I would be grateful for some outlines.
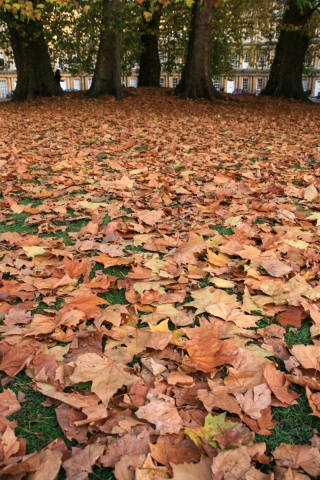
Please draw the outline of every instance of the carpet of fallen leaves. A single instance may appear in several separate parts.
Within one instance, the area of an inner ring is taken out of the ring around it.
[[[272,417],[272,407],[288,408],[298,402],[297,384],[306,389],[311,414],[320,417],[320,106],[256,98],[214,103],[178,100],[165,92],[145,89],[118,103],[108,96],[92,101],[78,95],[36,102],[30,105],[0,104],[0,166],[1,170],[0,227],[0,361],[2,392],[0,396],[0,477],[6,479],[55,480],[61,467],[68,480],[86,480],[94,465],[114,468],[115,479],[233,480],[306,479],[320,475],[320,437],[315,434],[308,445],[280,445],[266,456],[266,443],[255,441],[255,435],[269,436],[276,424]],[[56,406],[56,419],[72,447],[58,438],[38,452],[29,452],[25,440],[14,433],[18,424],[9,417],[20,409],[25,396],[13,393],[9,385],[20,371],[26,371],[33,389],[43,394],[44,407]],[[286,329],[293,331],[310,321],[311,344],[287,345],[285,338]],[[15,232],[17,217],[23,227]]]

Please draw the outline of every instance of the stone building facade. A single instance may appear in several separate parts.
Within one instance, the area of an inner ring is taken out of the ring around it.
[[[231,94],[235,91],[239,90],[255,94],[259,94],[266,85],[270,72],[270,65],[266,64],[262,56],[259,68],[252,68],[248,61],[248,54],[244,53],[243,58],[234,58],[234,74],[232,77],[222,76],[213,80],[214,85],[219,90]],[[91,84],[92,79],[92,75],[72,76],[66,72],[62,72],[62,78],[61,87],[66,91],[81,91],[88,90]],[[311,73],[303,79],[303,87],[312,97],[320,97],[320,58],[318,57],[314,60],[314,64]],[[16,70],[14,64],[9,62],[9,68],[5,70],[0,70],[0,98],[4,98],[15,89],[17,77]],[[177,74],[170,75],[163,73],[160,79],[161,87],[171,88],[175,88],[181,77]],[[137,69],[133,69],[130,76],[122,77],[122,82],[125,87],[137,88],[138,84],[138,74]],[[4,53],[0,51],[0,59],[7,60]],[[160,60],[163,60],[163,54],[160,54]]]

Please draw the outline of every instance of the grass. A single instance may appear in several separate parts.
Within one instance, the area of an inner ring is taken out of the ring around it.
[[[15,232],[21,234],[34,234],[38,231],[36,226],[30,226],[27,224],[25,224],[25,220],[29,217],[29,214],[22,212],[23,213],[9,215],[6,222],[0,222],[0,233]]]
[[[48,407],[41,406],[45,398],[42,394],[31,389],[30,385],[30,378],[24,372],[20,372],[4,389],[10,389],[16,393],[21,392],[26,395],[25,402],[21,403],[21,410],[8,418],[12,421],[15,420],[19,423],[15,430],[17,436],[23,436],[27,444],[27,453],[40,450],[57,438],[62,438],[68,446],[71,446],[71,442],[65,438],[56,418],[54,406]]]
[[[287,345],[290,346],[298,344],[308,345],[311,344],[311,336],[310,329],[311,323],[305,320],[302,324],[301,328],[297,329],[289,326],[286,327],[286,332],[285,337]]]
[[[230,228],[222,226],[215,225],[211,225],[209,228],[218,232],[220,235],[225,236],[229,236],[234,234],[234,231]]]
[[[273,417],[273,421],[278,422],[277,426],[272,431],[272,435],[266,436],[256,435],[256,440],[260,442],[266,442],[267,446],[267,451],[269,454],[278,446],[282,443],[302,445],[308,445],[310,439],[313,435],[313,429],[320,429],[320,418],[310,415],[311,411],[308,402],[304,388],[298,386],[294,386],[294,390],[301,396],[297,399],[297,405],[294,405],[288,408],[272,408]]]
[[[48,407],[44,407],[42,404],[45,398],[42,394],[35,391],[29,386],[31,380],[24,372],[20,372],[4,389],[10,389],[16,393],[21,392],[25,394],[25,400],[21,405],[21,410],[7,418],[11,421],[17,421],[18,425],[15,430],[16,436],[22,436],[26,441],[27,449],[26,453],[32,453],[35,451],[39,451],[57,438],[61,438],[66,444],[70,448],[77,445],[77,442],[68,440],[64,435],[57,421],[54,406]],[[90,480],[114,480],[114,476],[111,468],[103,468],[94,467],[93,473],[88,475]],[[65,471],[61,469],[57,480],[65,480],[66,476]],[[4,388],[0,387],[1,393]]]

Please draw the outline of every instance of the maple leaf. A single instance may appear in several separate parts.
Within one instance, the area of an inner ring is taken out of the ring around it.
[[[71,383],[76,384],[82,382],[92,381],[91,391],[95,393],[102,401],[106,406],[115,392],[124,385],[131,385],[137,378],[133,375],[128,373],[125,365],[117,364],[113,361],[107,358],[102,358],[93,353],[87,353],[79,356],[75,363],[76,367],[73,373],[70,377]]]
[[[196,479],[207,480],[212,480],[211,465],[211,460],[207,457],[201,457],[200,462],[195,464],[193,463],[184,463],[177,465],[172,464],[171,466],[173,471],[173,478],[176,480],[192,480]]]
[[[282,403],[287,404],[291,404],[296,403],[295,399],[299,397],[299,395],[292,392],[289,392],[288,387],[286,384],[286,375],[279,370],[277,370],[274,364],[269,363],[265,367],[264,372],[264,376],[270,388],[275,395]]]
[[[156,445],[150,444],[150,450],[152,458],[157,462],[170,468],[170,463],[179,464],[186,460],[189,463],[195,463],[199,462],[201,456],[200,451],[196,445],[188,438],[183,438],[182,436],[182,441],[179,441],[179,438],[172,441],[169,436],[160,436],[157,441]]]
[[[312,345],[306,345],[299,345],[301,344],[292,346],[291,352],[304,368],[310,369],[314,369],[318,371],[320,368],[320,346]]]
[[[0,393],[0,414],[5,416],[6,417],[11,415],[15,413],[21,409],[20,403],[17,399],[15,394],[12,390],[8,389]]]
[[[101,298],[100,298],[93,294],[81,294],[73,299],[63,307],[60,311],[62,313],[66,312],[70,310],[75,309],[85,313],[88,318],[92,318],[96,316],[100,313],[100,308],[99,310],[98,305],[108,305],[107,301]]]
[[[258,420],[261,416],[261,410],[267,408],[271,403],[271,392],[266,384],[260,384],[248,390],[245,395],[240,394],[236,395],[236,397],[243,411],[249,415],[252,418]]]
[[[66,472],[67,476],[67,480],[74,480],[75,478],[78,480],[85,480],[88,478],[88,474],[92,472],[92,467],[96,462],[103,452],[105,447],[100,445],[88,445],[82,450],[77,452],[70,458],[64,462],[62,466]]]
[[[183,426],[183,422],[172,400],[168,398],[168,400],[154,400],[146,405],[139,408],[136,412],[137,417],[147,420],[151,423],[155,424],[156,429],[160,431],[162,435],[168,433],[179,433],[179,432]]]
[[[13,377],[23,369],[30,362],[33,357],[35,350],[33,347],[26,345],[10,345],[5,342],[0,342],[0,369],[6,372],[9,376]]]
[[[286,275],[292,271],[292,267],[278,260],[267,260],[262,262],[261,263],[262,266],[271,276],[276,277],[281,277],[285,275]]]
[[[123,455],[143,455],[145,460],[145,455],[150,452],[150,436],[151,428],[144,428],[140,433],[134,434],[125,433],[123,436],[119,437],[109,438],[108,443],[105,454],[98,460],[106,467],[114,467]]]
[[[229,393],[228,389],[224,386],[214,384],[212,381],[208,383],[211,387],[211,392],[203,389],[199,389],[198,393],[198,397],[203,403],[205,407],[209,413],[213,409],[218,409],[225,410],[231,413],[234,413],[241,416],[241,410],[239,406],[238,402],[234,396]]]
[[[203,427],[195,428],[190,428],[186,427],[185,432],[198,446],[202,443],[198,441],[201,437],[207,440],[212,447],[217,447],[218,445],[214,438],[218,435],[220,435],[227,431],[232,429],[238,425],[238,422],[225,421],[226,412],[215,416],[208,414],[205,419],[205,423]]]
[[[206,243],[202,241],[203,242],[200,242],[189,244],[179,248],[178,249],[174,254],[173,256],[173,260],[179,265],[184,264],[196,264],[197,259],[196,261],[195,253],[199,253],[206,249],[207,247]]]
[[[227,294],[224,290],[216,290],[211,287],[205,287],[204,289],[200,289],[196,291],[192,291],[192,297],[195,301],[188,303],[188,306],[192,306],[197,308],[196,315],[205,312],[207,307],[214,304],[221,302],[228,305],[235,305],[236,307],[237,302],[236,295],[231,295]]]
[[[280,446],[278,446],[272,454],[276,461],[277,465],[289,467],[294,468],[298,468],[300,467],[312,476],[317,477],[320,473],[320,454],[317,448],[311,446],[291,445],[282,443]]]
[[[218,327],[205,320],[200,320],[200,327],[190,328],[183,329],[190,340],[186,341],[186,346],[190,360],[189,364],[195,364],[197,369],[206,372],[212,372],[215,367],[230,363],[233,361],[237,354],[237,349],[230,343],[219,340]]]
[[[141,210],[135,214],[140,220],[148,225],[154,225],[159,222],[161,217],[162,217],[163,213],[161,210]]]
[[[219,452],[217,456],[213,459],[212,466],[212,474],[227,474],[232,475],[236,479],[242,479],[249,470],[251,466],[251,458],[248,452],[248,447],[243,446],[236,449],[224,452]]]

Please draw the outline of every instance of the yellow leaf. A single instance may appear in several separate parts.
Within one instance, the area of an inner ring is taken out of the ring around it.
[[[169,319],[167,319],[155,326],[149,323],[148,324],[150,328],[150,330],[154,332],[157,331],[168,333],[172,333],[169,329],[168,325]]]
[[[284,240],[284,244],[285,243],[293,247],[301,249],[306,249],[309,245],[309,244],[301,240],[296,241],[292,240]]]
[[[312,220],[316,220],[317,222],[316,226],[320,226],[320,212],[315,212],[310,216],[306,218],[308,219],[305,219],[310,221]]]
[[[227,265],[227,263],[231,262],[231,258],[227,255],[220,252],[217,254],[209,250],[208,251],[208,259],[210,264],[221,267]]]
[[[212,283],[218,288],[232,288],[235,286],[234,282],[220,278],[216,277],[211,280],[211,284]]]
[[[33,258],[33,257],[47,253],[47,250],[42,247],[38,246],[30,246],[32,247],[27,246],[23,246],[23,248],[29,258]]]
[[[258,358],[263,358],[268,357],[275,356],[274,354],[265,350],[261,348],[257,345],[252,344],[245,347],[247,349],[252,353],[253,357]]]
[[[240,222],[241,224],[242,217],[240,216],[235,216],[233,217],[229,217],[229,218],[225,220],[224,225],[225,225],[232,226],[230,227],[237,226]]]
[[[147,22],[150,22],[152,19],[152,13],[145,11],[143,14],[144,17]]]

